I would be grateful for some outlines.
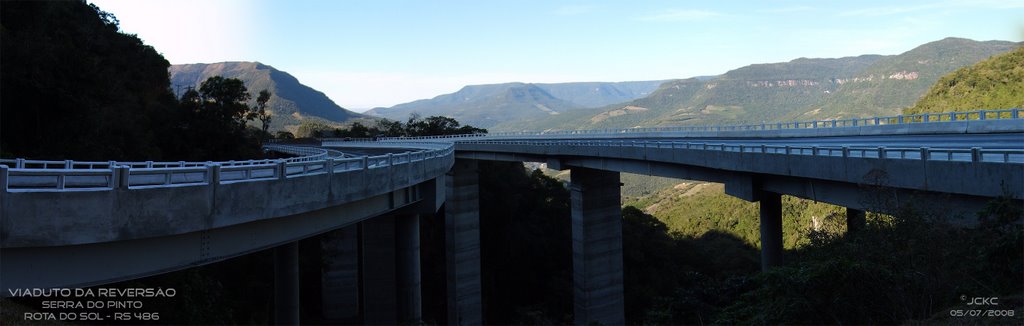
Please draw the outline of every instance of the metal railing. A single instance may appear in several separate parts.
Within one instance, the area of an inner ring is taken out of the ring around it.
[[[609,134],[613,135],[654,132],[693,132],[835,128],[968,120],[1023,119],[1020,108],[1001,110],[990,110],[850,119],[740,125],[632,128],[616,129],[514,132],[441,136],[380,138],[385,144],[418,139],[416,146],[433,146],[430,150],[372,156],[334,158],[339,152],[323,148],[272,143],[265,145],[264,149],[298,155],[288,159],[209,162],[142,162],[0,159],[0,190],[23,191],[55,191],[121,189],[184,186],[255,181],[383,167],[412,162],[442,155],[451,155],[454,151],[453,140],[466,143],[483,142],[494,144],[512,143],[528,145],[624,146],[663,147],[781,154],[937,160],[1017,163],[1024,162],[1024,150],[916,148],[854,147],[808,147],[761,145],[752,146],[725,144],[653,141],[580,140],[503,142],[489,139],[522,136]],[[359,143],[348,139],[326,139],[321,142],[322,146]]]
[[[699,142],[640,140],[461,140],[460,144],[524,145],[533,146],[630,147],[669,149],[704,150],[751,153],[851,157],[887,159],[908,159],[954,161],[1009,163],[1024,163],[1024,150],[1009,149],[955,148],[905,147],[886,147],[882,146],[872,147],[848,146],[805,146],[751,145]]]
[[[210,162],[122,162],[56,161],[13,159],[0,159],[0,191],[94,191],[189,186],[272,180],[366,169],[382,168],[394,165],[410,163],[454,154],[454,145],[449,142],[427,149],[395,154],[338,158],[330,156],[333,150],[306,146],[266,145],[267,150],[282,152],[300,156],[283,159],[275,159]],[[418,142],[416,146],[424,146]]]
[[[380,140],[450,139],[473,138],[489,138],[519,136],[585,135],[590,134],[619,134],[661,132],[704,132],[737,131],[780,130],[826,128],[836,128],[940,122],[974,120],[1024,119],[1024,109],[1017,108],[998,110],[983,110],[966,112],[926,113],[922,114],[887,116],[883,117],[843,119],[837,120],[822,120],[734,125],[702,126],[643,127],[610,129],[578,130],[559,130],[504,132],[481,134],[471,134],[415,137],[385,137]]]

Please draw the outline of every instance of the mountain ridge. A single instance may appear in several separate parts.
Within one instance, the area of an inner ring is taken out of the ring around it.
[[[229,61],[225,62],[170,65],[168,70],[172,87],[179,88],[193,87],[198,88],[203,81],[212,76],[220,76],[239,79],[243,81],[249,93],[254,95],[265,88],[273,94],[268,105],[273,117],[270,129],[273,131],[284,130],[295,132],[301,122],[307,120],[323,120],[339,124],[354,119],[366,118],[363,114],[350,111],[336,104],[322,92],[302,84],[294,76],[263,63],[252,61]]]
[[[531,83],[515,82],[494,84],[468,85],[461,88],[456,92],[396,105],[388,108],[374,108],[365,113],[369,115],[397,120],[403,120],[413,113],[425,116],[434,115],[450,116],[465,123],[485,128],[509,121],[515,121],[523,119],[542,119],[594,105],[605,105],[644,96],[657,87],[663,81],[630,81],[628,82],[582,82],[560,83]]]
[[[898,55],[866,55],[837,58],[799,58],[786,62],[749,65],[731,70],[713,79],[680,79],[668,81],[646,97],[598,108],[575,110],[557,117],[506,122],[491,129],[498,131],[570,129],[633,128],[631,127],[734,123],[752,123],[794,120],[833,119],[898,114],[901,109],[914,104],[940,76],[993,55],[1018,47],[1020,43],[1004,41],[976,41],[959,38],[947,38],[920,45]]]
[[[904,110],[904,114],[936,113],[941,112],[964,112],[978,110],[984,110],[1018,108],[1024,107],[1024,47],[1020,47],[1009,52],[994,56],[970,66],[959,69],[944,76],[930,88],[928,92],[913,106]]]

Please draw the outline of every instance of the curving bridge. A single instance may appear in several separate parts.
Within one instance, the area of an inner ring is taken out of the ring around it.
[[[545,162],[550,169],[571,169],[573,269],[575,318],[579,325],[594,321],[606,324],[624,324],[619,172],[625,172],[724,183],[728,194],[760,204],[763,269],[782,263],[781,194],[846,206],[850,232],[863,226],[865,211],[892,212],[907,208],[941,212],[969,226],[976,211],[995,196],[1024,197],[1024,121],[1019,109],[1006,110],[753,125],[511,133],[390,139],[371,142],[324,139],[318,147],[272,144],[265,149],[296,155],[290,159],[216,162],[107,162],[0,160],[0,287],[6,297],[11,289],[90,286],[137,278],[205,264],[275,247],[276,321],[298,323],[298,240],[324,233],[325,267],[323,273],[324,311],[328,318],[358,318],[367,323],[393,323],[420,320],[419,219],[445,208],[449,324],[482,324],[478,184],[478,160]],[[390,152],[383,155],[351,155],[372,150]]]

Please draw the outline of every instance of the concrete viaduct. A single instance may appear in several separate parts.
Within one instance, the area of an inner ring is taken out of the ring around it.
[[[207,162],[105,162],[0,160],[0,286],[7,297],[12,289],[95,286],[197,266],[274,247],[275,259],[275,322],[298,323],[298,240],[324,234],[325,267],[322,277],[326,318],[361,317],[366,324],[392,324],[421,320],[419,219],[445,209],[448,321],[452,324],[481,324],[486,321],[482,309],[480,263],[480,229],[478,160],[541,162],[554,169],[570,169],[575,323],[623,324],[623,277],[619,171],[723,183],[728,194],[760,204],[762,269],[782,263],[781,194],[846,206],[849,230],[863,227],[865,211],[891,212],[909,206],[939,210],[953,216],[968,217],[997,195],[1024,199],[1024,119],[1014,110],[737,126],[645,128],[386,139],[371,142],[324,139],[319,147],[268,145],[267,149],[296,155],[286,160]],[[353,157],[343,153],[356,149],[394,149],[398,154]]]

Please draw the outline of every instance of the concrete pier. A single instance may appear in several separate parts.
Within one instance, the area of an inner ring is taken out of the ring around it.
[[[781,195],[777,193],[767,192],[760,192],[760,202],[759,206],[760,214],[761,261],[762,271],[766,271],[770,268],[782,264],[782,258],[783,247],[782,236],[782,220]]]
[[[622,226],[619,173],[585,168],[571,167],[571,209],[573,264],[574,303],[575,324],[584,325],[596,322],[605,325],[620,325],[625,323],[624,316]]]
[[[847,233],[850,234],[863,230],[866,226],[866,211],[847,207],[846,209],[847,221]]]
[[[398,323],[397,316],[396,279],[395,232],[395,217],[390,215],[385,215],[372,218],[361,222],[363,246],[362,264],[364,324],[371,325],[394,325]]]
[[[274,248],[274,269],[275,273],[274,292],[274,323],[277,325],[298,325],[300,321],[299,318],[299,265],[298,242],[291,242]]]
[[[331,320],[352,320],[359,316],[361,309],[359,302],[359,249],[358,226],[352,225],[347,227],[326,233],[321,241],[321,245],[324,264],[321,274],[322,311],[324,318]]]
[[[396,248],[397,252],[396,263],[398,316],[398,321],[403,324],[418,324],[422,319],[422,300],[420,254],[420,231],[419,214],[399,215],[395,218],[396,232]]]
[[[448,300],[448,325],[476,325],[483,324],[483,317],[481,287],[480,217],[479,206],[479,176],[477,161],[457,159],[452,169],[446,177],[446,215],[445,229]]]

